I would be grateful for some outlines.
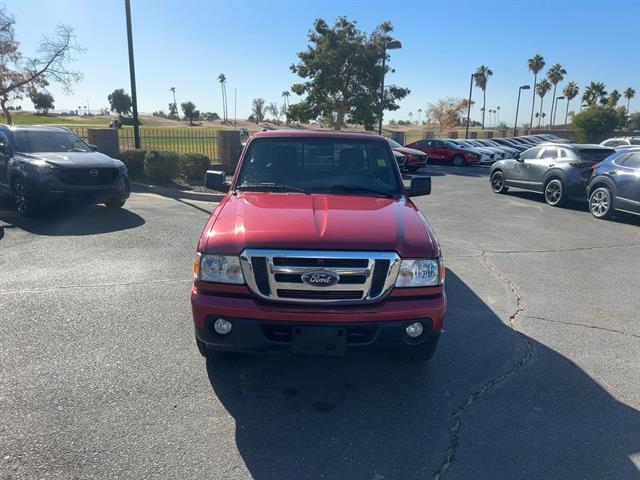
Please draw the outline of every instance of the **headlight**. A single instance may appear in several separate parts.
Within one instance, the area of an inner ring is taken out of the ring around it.
[[[127,166],[124,164],[119,167],[118,166],[118,171],[123,174],[127,174],[128,170],[127,171]]]
[[[406,259],[401,261],[400,268],[395,287],[421,287],[442,285],[444,282],[444,264],[442,258],[438,259]]]
[[[237,284],[243,284],[244,280],[240,264],[239,257],[233,256],[209,255],[198,253],[194,261],[194,279],[197,280],[211,282]]]
[[[37,160],[32,163],[33,166],[38,172],[43,173],[47,173],[51,172],[54,167],[49,163],[45,161],[41,160]]]

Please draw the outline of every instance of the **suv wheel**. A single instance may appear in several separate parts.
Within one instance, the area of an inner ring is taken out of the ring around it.
[[[463,156],[458,154],[453,157],[452,162],[454,166],[464,166],[465,164],[464,158]]]
[[[127,200],[115,199],[110,199],[105,202],[106,207],[112,209],[119,209],[123,207],[126,201]]]
[[[13,182],[13,192],[14,202],[16,209],[21,216],[32,216],[37,213],[38,207],[38,201],[32,197],[29,191],[29,189],[25,180],[21,178],[16,178]]]
[[[599,219],[603,219],[610,218],[614,211],[611,192],[607,187],[601,187],[594,190],[591,194],[589,200],[589,209],[593,216]]]
[[[505,184],[504,175],[501,170],[497,170],[490,176],[490,182],[492,190],[495,193],[501,194],[507,192],[509,188]]]
[[[548,181],[545,186],[544,191],[544,196],[546,203],[552,206],[560,206],[564,203],[566,199],[566,195],[564,189],[563,182],[559,179],[555,178]]]

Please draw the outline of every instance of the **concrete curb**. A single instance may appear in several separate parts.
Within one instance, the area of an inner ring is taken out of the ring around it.
[[[185,191],[174,188],[136,182],[131,182],[131,191],[135,193],[151,193],[171,198],[181,199],[185,199],[208,202],[217,202],[221,201],[225,194],[218,194],[202,192]]]

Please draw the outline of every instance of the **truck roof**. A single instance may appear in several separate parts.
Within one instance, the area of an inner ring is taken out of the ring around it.
[[[276,137],[281,138],[286,137],[297,138],[301,137],[322,138],[334,138],[358,140],[385,140],[384,138],[376,134],[368,133],[357,133],[338,131],[306,130],[274,130],[257,132],[253,136],[253,138],[265,138]]]

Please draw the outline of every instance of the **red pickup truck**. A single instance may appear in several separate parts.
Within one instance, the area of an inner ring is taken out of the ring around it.
[[[383,137],[367,134],[289,130],[257,133],[246,142],[233,179],[227,183],[223,172],[207,171],[206,187],[227,193],[206,223],[197,247],[191,300],[197,347],[204,356],[215,359],[227,351],[251,352],[282,351],[295,354],[342,355],[356,350],[393,351],[412,361],[426,361],[434,355],[448,302],[444,290],[445,271],[440,246],[431,226],[409,197],[430,194],[430,177],[412,177],[410,189],[405,187],[390,146]]]

